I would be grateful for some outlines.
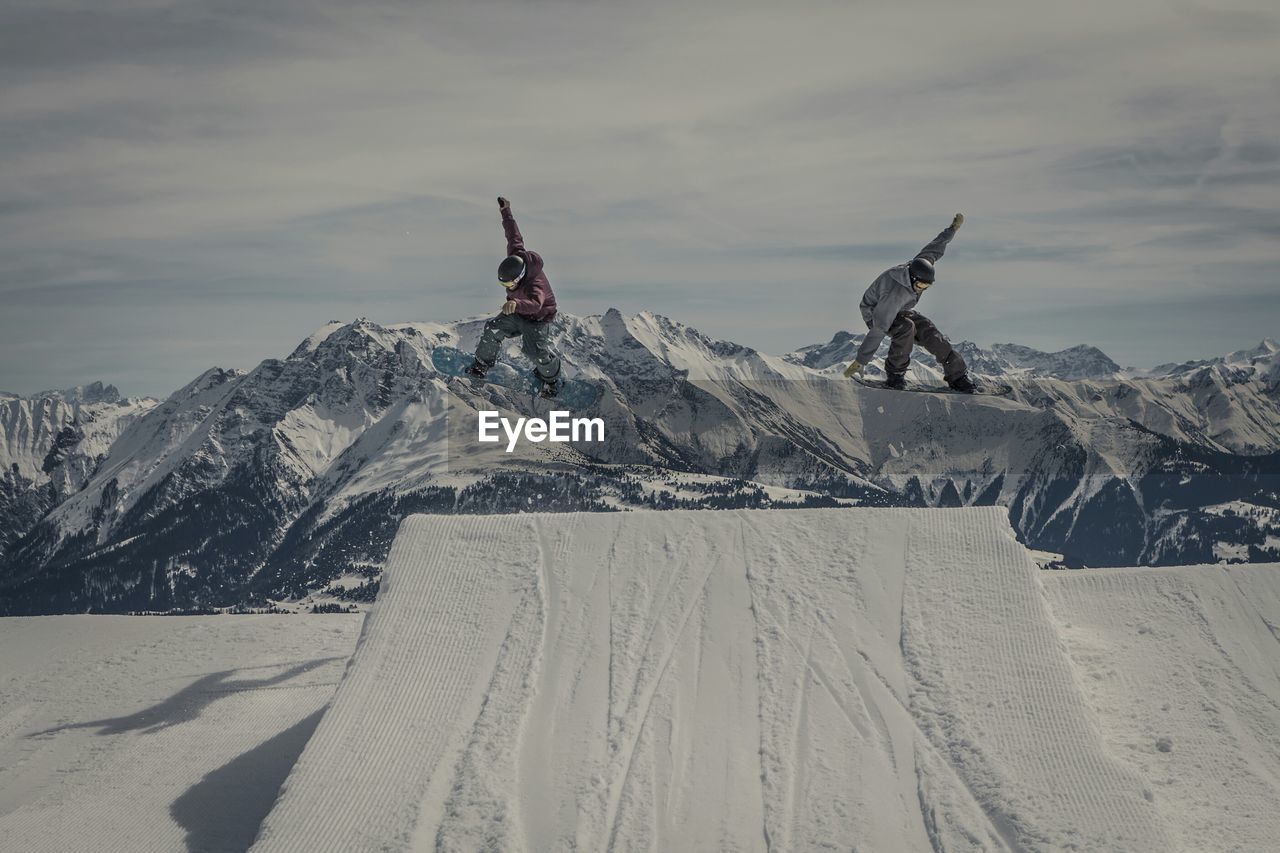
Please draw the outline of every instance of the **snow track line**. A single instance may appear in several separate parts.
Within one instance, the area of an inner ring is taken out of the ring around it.
[[[542,525],[535,524],[539,555],[538,577],[543,619],[534,679],[536,683],[528,711],[524,716],[516,749],[519,759],[520,788],[533,802],[527,810],[523,797],[516,797],[514,808],[520,826],[525,828],[524,835],[530,835],[528,828],[531,817],[541,822],[554,815],[556,805],[551,787],[545,784],[547,772],[550,768],[549,755],[533,755],[534,747],[550,746],[550,739],[538,739],[549,729],[557,698],[556,688],[559,682],[560,658],[548,652],[552,647],[553,633],[563,630],[560,591],[555,569],[564,562],[580,522],[580,514],[569,514],[566,529],[559,532],[559,546],[552,548],[548,546],[549,531]]]
[[[822,570],[807,580],[789,566],[788,547],[779,545],[778,533],[760,524],[758,513],[742,512],[740,550],[750,584],[762,688],[776,707],[761,706],[761,753],[769,756],[761,791],[767,797],[771,789],[781,811],[765,801],[766,835],[779,841],[782,850],[845,845],[855,838],[867,849],[926,849],[928,842],[921,820],[918,844],[909,829],[919,796],[913,785],[909,792],[894,784],[900,751],[916,748],[895,735],[877,692],[882,686],[852,654],[862,652],[859,625],[867,622],[865,608],[888,593],[895,611],[900,607],[892,582],[857,577],[859,566],[879,573],[901,571],[901,558],[895,567],[865,561],[870,556],[861,527],[887,520],[883,513],[833,515],[850,527],[814,557]],[[837,722],[852,736],[845,744],[820,735]],[[777,723],[786,720],[786,753],[779,752]],[[878,648],[897,657],[896,645],[881,641]],[[815,689],[831,703],[812,703],[810,693]],[[904,716],[900,703],[888,699],[888,706]],[[747,543],[748,520],[756,522],[750,526],[752,545]],[[879,781],[882,771],[890,777],[885,785]],[[777,776],[782,784],[770,785],[769,777]],[[797,631],[807,628],[803,645]],[[823,708],[837,712],[834,720]],[[823,661],[814,646],[821,644]]]
[[[617,844],[616,832],[622,798],[634,761],[636,748],[651,712],[653,700],[661,684],[691,616],[700,607],[709,581],[722,562],[723,556],[718,554],[716,559],[705,572],[696,595],[692,596],[683,613],[676,631],[663,655],[657,672],[650,683],[641,693],[640,704],[643,709],[625,748],[621,753],[623,764],[621,775],[612,774],[609,801],[604,824],[610,836],[610,850]],[[656,621],[654,630],[650,632],[645,648],[650,648],[657,626]],[[664,608],[670,591],[663,596],[659,612]],[[634,702],[628,704],[628,710],[636,706]]]
[[[1016,840],[1007,837],[1008,827],[991,818],[968,781],[961,776],[951,764],[945,752],[931,740],[927,732],[923,729],[910,708],[869,660],[863,655],[868,670],[874,675],[885,691],[911,720],[917,738],[916,747],[927,750],[943,763],[956,783],[962,787],[975,807],[982,810],[988,826],[994,838],[998,838],[1008,850],[1017,852],[1023,849]],[[932,807],[920,786],[921,777],[917,758],[915,769],[917,780],[917,791],[926,832],[935,851],[945,850],[945,845],[937,834],[936,820],[932,816]]]
[[[953,780],[964,788],[975,808],[982,808],[977,796],[963,779],[956,775],[941,750],[933,744],[912,714],[911,710],[874,665],[865,651],[857,648],[860,668],[872,675],[877,683],[911,722],[916,737],[914,749],[926,748],[950,770]],[[820,625],[825,636],[841,654],[850,682],[863,698],[863,707],[880,736],[879,743],[896,768],[898,764],[896,750],[883,714],[876,703],[867,704],[863,692],[868,687],[856,675],[833,632],[821,616],[815,619],[814,630]],[[919,771],[917,766],[917,799],[920,805],[923,827],[933,849],[942,850],[945,846],[937,834],[936,821],[932,821],[926,810],[928,803],[921,790]],[[999,838],[1007,849],[1016,851],[1021,849],[1007,837],[1004,828],[986,816],[988,826],[994,838]],[[907,548],[905,535],[900,544],[901,561],[900,568],[905,571]],[[786,634],[775,614],[770,613],[781,633]],[[863,730],[855,725],[856,730],[865,736]],[[811,662],[806,653],[806,666]],[[831,688],[824,683],[824,687],[831,693]],[[899,632],[903,622],[899,618]],[[836,702],[844,712],[843,704]],[[751,553],[744,548],[744,554]]]
[[[781,621],[766,606],[765,610],[780,633],[804,661],[805,671],[809,672],[832,700],[862,740],[869,741],[876,739],[870,727],[859,723],[855,714],[851,713],[823,669],[814,663],[810,654],[803,651],[782,625]],[[869,718],[871,714],[864,701],[863,710]],[[856,685],[851,685],[857,693]],[[828,639],[834,639],[828,635]]]
[[[802,747],[808,743],[808,672],[800,669],[796,674],[795,691],[797,695],[796,722],[793,731],[791,755],[799,755]],[[799,765],[792,774],[791,784],[786,787],[787,795],[783,812],[787,818],[783,824],[786,832],[784,849],[793,849],[793,831],[796,803],[800,801],[803,789],[804,767]],[[812,649],[813,629],[806,643],[805,657],[807,660]],[[768,835],[766,822],[766,836]]]
[[[1025,849],[1017,837],[1017,830],[1009,824],[1008,818],[1002,814],[993,814],[990,806],[978,792],[966,774],[964,767],[956,767],[954,759],[943,746],[937,743],[920,723],[918,712],[908,705],[904,704],[923,743],[942,760],[944,766],[952,772],[970,798],[982,811],[989,830],[1008,850],[1019,853]],[[910,671],[908,650],[907,587],[904,583],[903,612],[901,622],[902,634],[900,645],[904,661]],[[904,570],[909,577],[910,549],[909,539],[903,539],[903,558]],[[942,840],[936,837],[937,827],[929,832],[931,844],[940,845]],[[921,779],[917,765],[917,780]],[[928,832],[928,820],[926,826]]]
[[[849,665],[850,661],[841,652],[840,657],[849,678],[850,686],[858,697],[864,713],[870,722],[870,727],[858,723],[857,715],[850,712],[825,670],[812,660],[812,638],[819,630],[834,650],[841,651],[839,642],[820,614],[815,616],[804,652],[785,628],[782,621],[766,602],[761,609],[771,620],[779,632],[801,657],[806,671],[810,672],[840,710],[860,738],[866,741],[877,740],[892,760],[893,754],[892,743],[885,723],[877,708],[868,705],[858,686],[859,680]],[[750,550],[746,545],[744,532],[742,538],[744,565],[749,565]]]
[[[515,844],[526,834],[520,820],[519,774],[518,759],[521,737],[528,724],[527,712],[536,688],[545,613],[540,573],[544,555],[537,524],[522,520],[516,533],[526,535],[536,548],[528,557],[533,565],[518,561],[510,569],[493,567],[495,575],[512,574],[510,581],[519,598],[507,620],[490,622],[493,629],[505,624],[502,641],[483,695],[483,702],[468,735],[467,745],[454,769],[450,791],[434,840],[436,849],[463,850],[495,844]],[[429,819],[418,823],[423,833],[415,835],[413,847],[424,847],[431,839]],[[510,532],[498,535],[499,541],[513,542]]]
[[[762,757],[770,753],[769,746],[765,739],[766,725],[764,699],[766,675],[765,642],[761,629],[761,611],[764,606],[763,595],[757,592],[750,561],[746,556],[749,552],[746,540],[746,525],[740,521],[738,528],[739,546],[743,555],[743,575],[747,586],[753,625],[753,641],[755,648],[757,688],[757,704],[756,713],[759,730],[757,747]],[[796,696],[794,708],[795,720],[790,732],[790,755],[799,754],[803,734],[807,735],[807,678],[804,671],[797,671],[794,676],[792,691]],[[782,830],[784,834],[782,850],[793,849],[792,817],[795,813],[795,805],[800,796],[801,774],[798,768],[784,789]],[[762,758],[760,791],[761,795],[761,821],[765,850],[769,853],[774,849],[773,836],[769,828],[769,803],[766,790],[768,771]],[[806,642],[806,657],[811,648],[813,632],[812,626]]]
[[[1132,849],[1170,849],[1154,810],[1141,798],[1141,781],[1105,751],[1097,726],[1080,693],[1038,590],[1037,573],[1010,535],[995,525],[978,525],[942,535],[928,525],[916,524],[908,541],[907,600],[910,617],[903,626],[908,666],[917,680],[911,707],[925,712],[931,739],[945,748],[951,762],[970,786],[981,779],[973,793],[1014,847],[1040,847],[1071,842],[1094,847],[1104,842]],[[960,578],[947,567],[946,552],[954,550],[981,557],[986,567],[976,576]],[[995,770],[1001,764],[1022,768],[1016,776],[1004,778]],[[981,730],[1002,730],[1006,736],[983,742]],[[987,650],[982,660],[963,652],[967,647]],[[981,696],[1002,697],[983,710]],[[947,620],[928,620],[924,614],[944,612]]]

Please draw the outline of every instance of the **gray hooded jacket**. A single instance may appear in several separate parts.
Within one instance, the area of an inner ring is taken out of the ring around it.
[[[882,273],[865,292],[860,303],[861,314],[869,329],[856,356],[856,360],[864,365],[870,363],[889,328],[900,313],[914,308],[920,299],[912,284],[908,270],[909,262],[892,267]],[[957,232],[955,228],[949,226],[915,256],[935,262],[942,257],[948,244]]]

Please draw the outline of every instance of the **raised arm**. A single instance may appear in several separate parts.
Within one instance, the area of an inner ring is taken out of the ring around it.
[[[950,226],[941,232],[915,256],[924,258],[934,263],[942,257],[947,246],[965,220],[963,214],[957,213]]]
[[[505,197],[499,197],[498,202],[507,243],[507,255],[525,254],[525,248],[522,236],[512,214],[510,203]]]

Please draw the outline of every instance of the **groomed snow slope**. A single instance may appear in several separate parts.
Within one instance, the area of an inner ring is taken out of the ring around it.
[[[332,695],[357,641],[360,615],[144,617],[79,615],[0,619],[0,851],[7,853],[167,853],[181,850],[224,853],[246,849]]]
[[[1280,622],[1280,583],[1274,566],[1223,573],[1197,569],[1213,607],[1182,608],[1176,571],[1048,575],[1048,592],[999,508],[938,510],[820,510],[418,517],[405,520],[348,674],[263,826],[254,851],[375,850],[1030,849],[1166,850],[1240,847],[1258,849],[1279,835],[1274,808],[1280,774],[1275,647],[1265,647],[1267,619]],[[1149,611],[1142,589],[1152,577],[1166,589]],[[1152,635],[1125,636],[1130,616],[1149,625]],[[1165,644],[1135,656],[1127,646],[1150,640]],[[1186,787],[1173,776],[1204,776]]]
[[[1146,781],[1176,850],[1276,850],[1280,833],[1280,618],[1280,567],[1271,564],[1044,573],[1046,593],[1107,749],[1137,768]]]

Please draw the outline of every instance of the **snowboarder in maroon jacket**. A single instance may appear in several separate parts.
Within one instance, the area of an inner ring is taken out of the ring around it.
[[[475,354],[475,359],[465,372],[482,379],[496,361],[502,341],[518,335],[522,336],[522,352],[534,362],[536,375],[542,383],[541,395],[552,398],[559,392],[561,361],[550,345],[551,323],[557,312],[555,297],[544,271],[543,259],[538,253],[527,250],[506,198],[499,197],[498,202],[507,242],[507,257],[499,264],[498,281],[508,292],[500,314],[487,321]]]

